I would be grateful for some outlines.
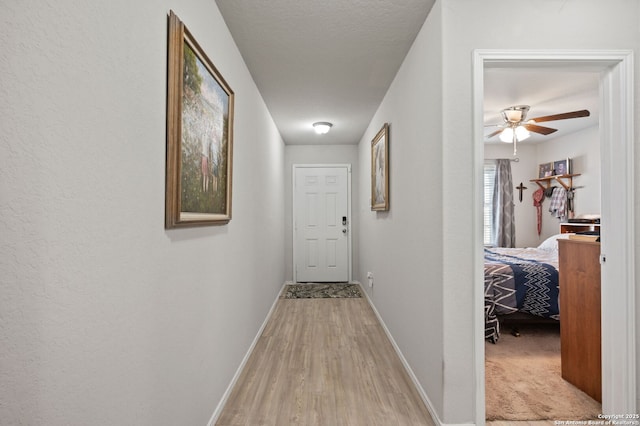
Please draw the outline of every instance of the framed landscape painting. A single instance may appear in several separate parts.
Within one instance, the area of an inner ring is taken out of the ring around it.
[[[179,18],[172,11],[169,16],[168,33],[167,146],[165,210],[165,228],[227,224],[231,218],[233,125],[234,93]]]
[[[389,210],[389,165],[388,160],[389,128],[389,124],[385,123],[372,141],[371,146],[371,211],[385,211]]]

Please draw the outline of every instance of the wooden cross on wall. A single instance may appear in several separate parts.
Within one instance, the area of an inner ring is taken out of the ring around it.
[[[519,201],[522,202],[523,198],[523,190],[526,190],[527,188],[528,187],[524,187],[522,181],[519,186],[518,186],[515,188],[519,190]]]

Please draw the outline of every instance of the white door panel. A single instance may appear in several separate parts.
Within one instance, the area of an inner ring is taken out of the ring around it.
[[[294,167],[294,255],[295,281],[300,282],[336,282],[349,280],[349,236],[348,221],[349,217],[348,200],[348,166],[332,167],[305,167]],[[345,217],[346,224],[342,224]]]

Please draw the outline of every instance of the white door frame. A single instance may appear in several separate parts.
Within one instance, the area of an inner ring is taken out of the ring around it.
[[[352,186],[351,182],[352,176],[352,171],[351,164],[294,164],[292,168],[293,177],[292,178],[293,183],[292,188],[292,214],[293,238],[292,242],[293,254],[293,281],[297,283],[297,256],[296,239],[297,235],[296,218],[296,169],[303,168],[345,168],[347,171],[347,201],[348,229],[347,235],[348,271],[348,281],[352,282],[352,232],[353,234],[351,201],[352,195]]]
[[[604,414],[637,414],[636,385],[636,349],[634,223],[634,171],[633,52],[629,50],[595,50],[575,51],[553,50],[476,50],[473,55],[474,149],[474,272],[474,317],[475,321],[474,338],[476,404],[476,424],[483,425],[485,421],[484,309],[483,284],[482,215],[482,167],[484,154],[483,127],[484,71],[486,66],[518,67],[527,66],[580,66],[601,72],[600,85],[600,129],[602,174],[601,191],[603,241],[600,249],[606,260],[602,265],[602,405]]]

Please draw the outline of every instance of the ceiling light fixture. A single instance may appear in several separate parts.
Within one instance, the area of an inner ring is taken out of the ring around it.
[[[317,122],[312,124],[317,134],[324,134],[328,133],[332,126],[332,123],[328,122]]]
[[[527,105],[516,105],[518,106],[513,106],[505,109],[501,111],[504,120],[510,123],[518,123],[525,120],[528,111],[530,107]]]
[[[502,142],[510,143],[513,142],[514,132],[513,128],[509,127],[504,129],[502,133],[498,136]],[[515,136],[518,141],[523,141],[531,136],[529,131],[523,126],[517,126],[515,129]]]
[[[500,133],[499,137],[502,142],[509,143],[513,143],[515,156],[517,152],[517,142],[524,140],[530,137],[530,133],[526,127],[524,126],[527,114],[530,108],[528,105],[517,105],[505,109],[501,111],[501,114],[508,127],[507,127]]]
[[[517,152],[517,142],[525,140],[531,136],[530,132],[523,126],[521,125],[516,126],[515,123],[507,127],[500,133],[499,138],[502,142],[509,143],[513,143],[514,150],[513,155],[515,156]]]

